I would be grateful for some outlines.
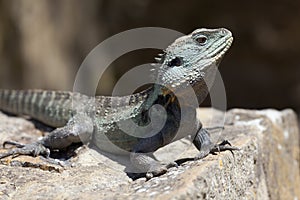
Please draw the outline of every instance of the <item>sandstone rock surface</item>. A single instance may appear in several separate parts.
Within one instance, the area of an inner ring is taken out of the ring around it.
[[[81,148],[77,156],[71,160],[72,167],[63,167],[50,164],[38,157],[34,158],[27,156],[3,159],[0,164],[0,199],[145,199],[275,199],[300,199],[299,130],[295,113],[289,109],[281,111],[271,110],[252,110],[234,109],[227,112],[225,119],[222,112],[212,109],[203,108],[198,111],[205,127],[212,127],[220,125],[225,122],[225,130],[212,130],[212,138],[216,142],[226,138],[235,146],[242,149],[237,152],[222,152],[216,155],[211,155],[199,161],[191,161],[197,151],[188,139],[178,141],[158,151],[156,155],[160,160],[175,158],[181,165],[177,168],[172,168],[165,174],[147,181],[143,177],[133,181],[124,171],[125,167],[114,160],[102,155],[90,148]],[[26,143],[34,141],[45,133],[36,129],[32,123],[21,118],[6,116],[0,112],[0,143],[6,140],[13,140]],[[0,149],[0,153],[7,150]]]

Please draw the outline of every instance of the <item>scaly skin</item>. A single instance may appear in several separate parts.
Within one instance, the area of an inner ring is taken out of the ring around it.
[[[153,158],[151,154],[159,148],[188,135],[193,135],[194,139],[193,143],[201,153],[195,158],[200,159],[215,151],[232,150],[237,150],[237,148],[229,146],[227,141],[217,145],[213,144],[206,129],[202,128],[201,122],[196,117],[196,110],[197,106],[190,102],[191,95],[188,91],[192,87],[200,104],[208,93],[209,84],[214,80],[213,76],[221,59],[229,48],[233,40],[232,35],[227,29],[220,29],[198,29],[188,35],[179,38],[164,51],[154,72],[156,79],[156,84],[146,90],[136,94],[120,97],[106,97],[102,96],[90,97],[77,93],[54,91],[32,90],[19,91],[11,90],[0,90],[0,108],[5,111],[16,114],[26,114],[49,125],[57,128],[48,135],[35,143],[27,145],[20,145],[4,154],[0,155],[0,159],[15,154],[22,154],[35,156],[40,155],[48,156],[52,150],[62,150],[73,143],[90,141],[100,149],[110,153],[119,154],[129,153],[131,162],[139,172],[146,172],[147,179],[165,173],[168,167],[174,166],[174,163],[164,165]],[[167,111],[165,116],[156,108],[150,110],[155,105],[161,105]],[[156,130],[155,122],[165,121],[160,130]],[[79,106],[72,106],[74,101],[79,102]]]

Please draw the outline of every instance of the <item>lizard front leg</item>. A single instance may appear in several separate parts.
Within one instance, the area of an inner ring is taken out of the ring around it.
[[[207,130],[208,129],[200,128],[195,137],[193,141],[193,143],[198,150],[199,150],[199,154],[194,158],[197,159],[201,159],[205,157],[209,154],[214,154],[217,152],[229,150],[231,151],[235,150],[239,150],[239,148],[231,146],[231,144],[226,140],[223,141],[219,144],[213,144],[211,141],[209,133]]]
[[[149,179],[155,176],[157,176],[166,173],[168,168],[173,167],[178,165],[174,162],[172,162],[165,164],[164,164],[155,159],[153,155],[153,152],[164,145],[164,140],[161,133],[158,134],[148,138],[144,138],[139,141],[139,142],[134,148],[131,154],[130,155],[130,160],[133,166],[137,169],[139,173],[146,173],[146,178]]]
[[[0,154],[0,159],[13,155],[29,155],[36,156],[41,155],[47,158],[50,154],[50,150],[60,150],[65,148],[69,146],[73,143],[83,142],[83,140],[87,140],[91,135],[93,131],[93,123],[90,117],[84,114],[78,114],[69,120],[66,126],[56,129],[40,140],[36,142],[29,144],[18,144],[20,143],[6,141],[3,145],[4,146],[7,144],[11,144],[17,146],[5,153]]]

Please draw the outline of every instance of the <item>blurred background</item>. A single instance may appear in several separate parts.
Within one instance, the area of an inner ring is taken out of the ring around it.
[[[233,32],[235,39],[233,46],[221,64],[220,69],[226,87],[228,108],[236,107],[257,109],[270,107],[280,109],[290,107],[300,113],[300,1],[290,0],[242,1],[238,0],[216,1],[192,0],[167,0],[163,1],[153,0],[39,0],[13,0],[9,1],[0,0],[0,88],[22,89],[34,88],[68,90],[72,89],[77,70],[86,56],[94,47],[107,38],[122,31],[134,28],[150,26],[169,28],[188,34],[196,28],[203,27],[211,28],[220,27],[225,27]],[[110,94],[116,80],[132,67],[144,63],[153,62],[153,57],[161,51],[150,49],[131,52],[121,57],[113,63],[99,82],[99,94]]]

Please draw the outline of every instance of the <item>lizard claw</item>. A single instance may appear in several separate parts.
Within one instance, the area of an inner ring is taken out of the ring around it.
[[[5,141],[3,144],[3,148],[6,148],[6,145],[11,145],[15,146],[19,148],[21,148],[25,146],[24,144],[12,141]]]
[[[216,155],[216,152],[226,151],[227,150],[231,151],[231,152],[236,150],[240,150],[239,148],[232,146],[230,142],[226,140],[224,140],[219,144],[217,144],[213,146],[209,151],[209,149],[200,151],[200,152],[194,159],[194,160],[198,160],[203,158],[209,155],[210,154]]]
[[[26,144],[26,145],[14,142],[7,141],[3,143],[4,148],[7,144],[14,145],[17,147],[7,151],[6,153],[0,154],[0,159],[10,156],[29,155],[31,155],[35,157],[39,155],[42,155],[46,157],[49,157],[50,153],[50,150],[38,142],[30,144]]]
[[[210,153],[215,154],[217,152],[225,151],[228,150],[232,152],[232,151],[236,150],[240,150],[239,148],[232,146],[230,142],[226,140],[224,140],[219,144],[215,145],[210,151]]]

